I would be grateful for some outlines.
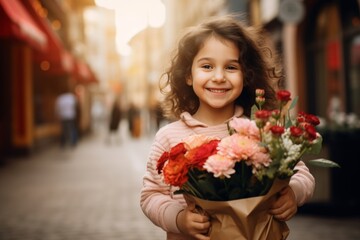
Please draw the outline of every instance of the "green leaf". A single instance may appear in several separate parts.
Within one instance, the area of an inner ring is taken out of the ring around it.
[[[251,109],[251,120],[254,120],[255,118],[255,112],[259,110],[257,106],[255,105],[257,104],[254,104]]]
[[[340,165],[333,161],[325,159],[321,158],[323,159],[316,159],[307,161],[312,165],[314,166],[325,167],[339,167],[340,169]]]
[[[289,110],[293,109],[296,105],[298,100],[298,96],[296,96],[292,101],[291,106],[290,104]]]
[[[285,123],[285,128],[288,128],[292,126],[293,125],[292,121],[290,117],[287,117]]]
[[[292,119],[291,116],[291,111],[296,105],[298,100],[298,96],[296,96],[292,101],[287,111],[287,113],[285,117],[285,120],[284,125],[287,129],[288,128],[293,125]]]
[[[320,152],[321,151],[323,138],[320,136],[316,143],[314,144],[309,148],[308,148],[306,152],[312,154],[319,154]]]

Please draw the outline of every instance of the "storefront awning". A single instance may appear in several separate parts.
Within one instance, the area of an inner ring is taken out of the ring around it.
[[[23,4],[30,14],[34,19],[41,30],[45,33],[48,40],[48,43],[44,51],[40,52],[34,53],[34,58],[35,62],[39,65],[40,70],[49,74],[54,75],[60,75],[71,74],[73,70],[73,66],[74,60],[70,53],[65,49],[61,39],[59,37],[54,31],[49,24],[47,19],[40,16],[35,10],[32,5],[32,0],[22,0]]]
[[[29,44],[33,47],[37,49],[41,50],[45,48],[47,44],[47,38],[45,34],[39,29],[31,16],[27,11],[19,0],[0,0],[0,38],[12,38],[20,40],[25,42]]]
[[[87,84],[98,83],[98,81],[89,66],[85,63],[83,61],[77,60],[75,64],[75,79],[77,83],[83,84]]]

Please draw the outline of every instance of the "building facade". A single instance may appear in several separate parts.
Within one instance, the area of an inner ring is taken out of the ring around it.
[[[84,59],[73,51],[69,36],[69,21],[68,17],[69,5],[64,1],[26,0],[17,0],[9,1],[1,0],[0,5],[0,19],[1,23],[0,40],[1,57],[0,62],[0,71],[2,78],[1,97],[0,140],[1,158],[15,154],[28,154],[42,143],[59,136],[60,124],[56,116],[54,105],[56,97],[65,89],[69,89],[78,95],[82,118],[78,128],[85,131],[89,125],[87,101],[88,96],[88,86],[97,82],[95,77]]]

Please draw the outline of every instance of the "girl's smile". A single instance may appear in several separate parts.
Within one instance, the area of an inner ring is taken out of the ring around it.
[[[224,93],[230,89],[218,89],[210,88],[206,88],[207,90],[213,93]]]

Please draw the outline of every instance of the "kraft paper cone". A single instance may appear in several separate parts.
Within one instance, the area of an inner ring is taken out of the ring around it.
[[[209,234],[212,240],[223,240],[227,239],[234,240],[283,240],[287,238],[289,234],[289,229],[286,223],[275,219],[272,215],[268,214],[269,208],[277,192],[278,192],[288,184],[289,180],[280,180],[276,179],[268,193],[263,196],[227,201],[213,201],[203,200],[189,195],[185,196],[188,201],[192,201],[210,215],[212,225]]]

